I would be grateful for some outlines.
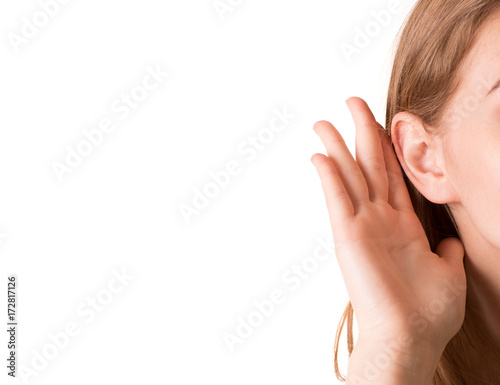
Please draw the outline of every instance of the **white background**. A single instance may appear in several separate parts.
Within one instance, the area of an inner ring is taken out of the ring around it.
[[[387,14],[392,0],[229,1],[228,11],[217,11],[212,1],[106,0],[68,1],[44,21],[41,5],[50,1],[19,0],[0,3],[0,22],[4,36],[0,49],[0,243],[1,330],[6,330],[7,275],[18,275],[18,364],[33,370],[11,383],[50,384],[191,384],[211,382],[219,384],[337,384],[333,367],[333,345],[337,324],[348,300],[334,255],[319,263],[295,291],[282,275],[313,256],[318,237],[327,239],[331,232],[319,178],[309,159],[316,152],[325,152],[311,126],[324,118],[337,126],[354,154],[354,127],[344,100],[352,95],[364,98],[383,125],[393,40],[414,1],[402,0],[388,22],[377,30],[374,12]],[[209,174],[223,170],[231,159],[239,163],[240,171],[205,207],[185,221],[179,205],[192,205],[196,190],[202,190],[212,181]],[[117,126],[59,181],[53,162],[64,164],[68,151],[85,139],[84,130],[98,130],[100,120],[110,118]],[[223,333],[237,335],[238,317],[246,320],[256,309],[254,302],[269,299],[273,290],[282,290],[284,301],[230,352]],[[110,108],[115,100],[141,84],[149,68],[159,67],[168,74],[125,119]],[[250,137],[260,134],[274,116],[273,109],[284,109],[295,116],[251,161],[237,149]],[[360,30],[373,34],[364,46],[350,56],[343,53],[341,44],[352,44]],[[13,34],[21,35],[26,22],[37,18],[40,27],[34,36],[17,45],[13,43]],[[111,297],[107,288],[115,271],[133,277]],[[90,322],[82,313],[90,296],[106,302]],[[8,354],[6,331],[2,332],[0,357],[4,363]],[[65,338],[61,336],[68,324],[77,325],[80,334]],[[341,363],[345,374],[347,352],[343,336]],[[0,383],[7,383],[6,365],[2,364]],[[55,349],[50,337],[59,334],[60,348]]]

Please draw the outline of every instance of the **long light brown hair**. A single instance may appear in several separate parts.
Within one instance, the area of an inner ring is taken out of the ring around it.
[[[461,83],[461,67],[475,42],[480,28],[488,18],[500,10],[500,0],[419,0],[415,5],[405,21],[398,35],[399,42],[394,58],[387,99],[385,129],[389,136],[393,117],[399,112],[406,111],[417,115],[425,126],[434,128],[446,125],[445,112],[448,104]],[[441,357],[432,384],[436,385],[471,385],[492,384],[480,379],[483,373],[479,373],[469,356],[481,357],[483,366],[489,367],[489,377],[500,385],[500,352],[495,351],[488,338],[478,327],[476,321],[480,315],[470,302],[467,295],[465,320],[459,332],[450,340]],[[404,177],[414,209],[423,226],[433,253],[441,240],[448,237],[459,237],[459,231],[448,205],[431,203],[415,188],[402,169]],[[339,380],[346,381],[340,372],[338,364],[338,355],[340,336],[347,320],[347,345],[350,357],[353,350],[353,308],[349,301],[340,321],[336,333],[334,352],[334,362],[336,375]],[[467,274],[467,258],[464,263]]]

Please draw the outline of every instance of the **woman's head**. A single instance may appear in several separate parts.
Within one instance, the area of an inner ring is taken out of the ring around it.
[[[423,222],[433,250],[442,238],[454,235],[467,236],[477,241],[480,234],[500,251],[498,232],[500,225],[500,203],[498,199],[500,188],[500,90],[488,94],[500,78],[500,45],[496,42],[500,37],[500,0],[422,0],[417,3],[402,32],[394,61],[387,102],[386,127],[393,139],[394,147],[403,170],[417,213]],[[463,239],[467,251],[467,243],[468,239]]]
[[[418,0],[400,33],[388,91],[385,127],[392,140],[399,160],[415,211],[423,226],[433,252],[442,239],[458,235],[464,243],[466,252],[476,249],[475,254],[480,255],[477,247],[500,250],[500,215],[500,87],[491,91],[500,79],[500,0]],[[469,355],[472,350],[481,356],[484,362],[489,362],[493,372],[500,377],[500,356],[489,344],[488,339],[477,326],[477,313],[467,297],[464,325],[448,344],[439,363],[433,384],[483,384],[477,377],[477,368],[473,367]],[[349,302],[339,324],[335,344],[335,367],[338,379],[344,379],[338,368],[337,354],[341,332],[346,319],[348,327],[348,347],[350,354],[354,348],[352,331],[353,309]]]

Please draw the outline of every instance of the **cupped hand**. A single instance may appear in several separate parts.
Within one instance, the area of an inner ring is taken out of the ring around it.
[[[311,159],[319,174],[325,197],[334,238],[336,256],[356,318],[359,330],[359,338],[389,341],[407,333],[416,340],[431,343],[438,349],[443,349],[451,338],[457,333],[463,323],[465,312],[466,278],[463,264],[464,250],[462,242],[457,238],[444,239],[433,254],[423,228],[413,208],[398,160],[391,143],[391,139],[378,123],[364,100],[354,97],[346,100],[356,127],[356,160],[351,154],[342,137],[333,125],[326,121],[319,121],[313,127],[321,139],[328,155],[314,154]]]

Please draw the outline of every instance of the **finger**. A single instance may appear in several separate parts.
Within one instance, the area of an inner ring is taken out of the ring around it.
[[[462,242],[459,238],[453,237],[442,239],[436,248],[436,254],[441,258],[448,262],[450,265],[458,267],[459,269],[463,269],[463,260],[465,255],[465,251],[464,246]]]
[[[413,210],[413,206],[408,191],[408,189],[404,180],[403,173],[392,144],[391,138],[385,130],[380,130],[380,138],[384,155],[389,183],[389,203],[395,210]]]
[[[322,154],[315,154],[311,157],[311,161],[316,168],[321,181],[322,186],[329,214],[332,229],[339,229],[342,221],[353,216],[354,214],[354,208],[351,200],[347,192],[340,176],[330,158]]]
[[[319,121],[314,125],[314,129],[321,139],[326,149],[328,155],[339,175],[352,202],[355,212],[358,206],[369,199],[368,192],[368,188],[364,177],[358,165],[346,145],[342,137],[332,124],[326,121]]]
[[[352,97],[346,101],[356,127],[356,160],[365,178],[368,187],[370,200],[373,201],[380,199],[388,203],[389,193],[388,177],[383,152],[378,131],[382,128],[377,122],[366,102],[362,98]]]

